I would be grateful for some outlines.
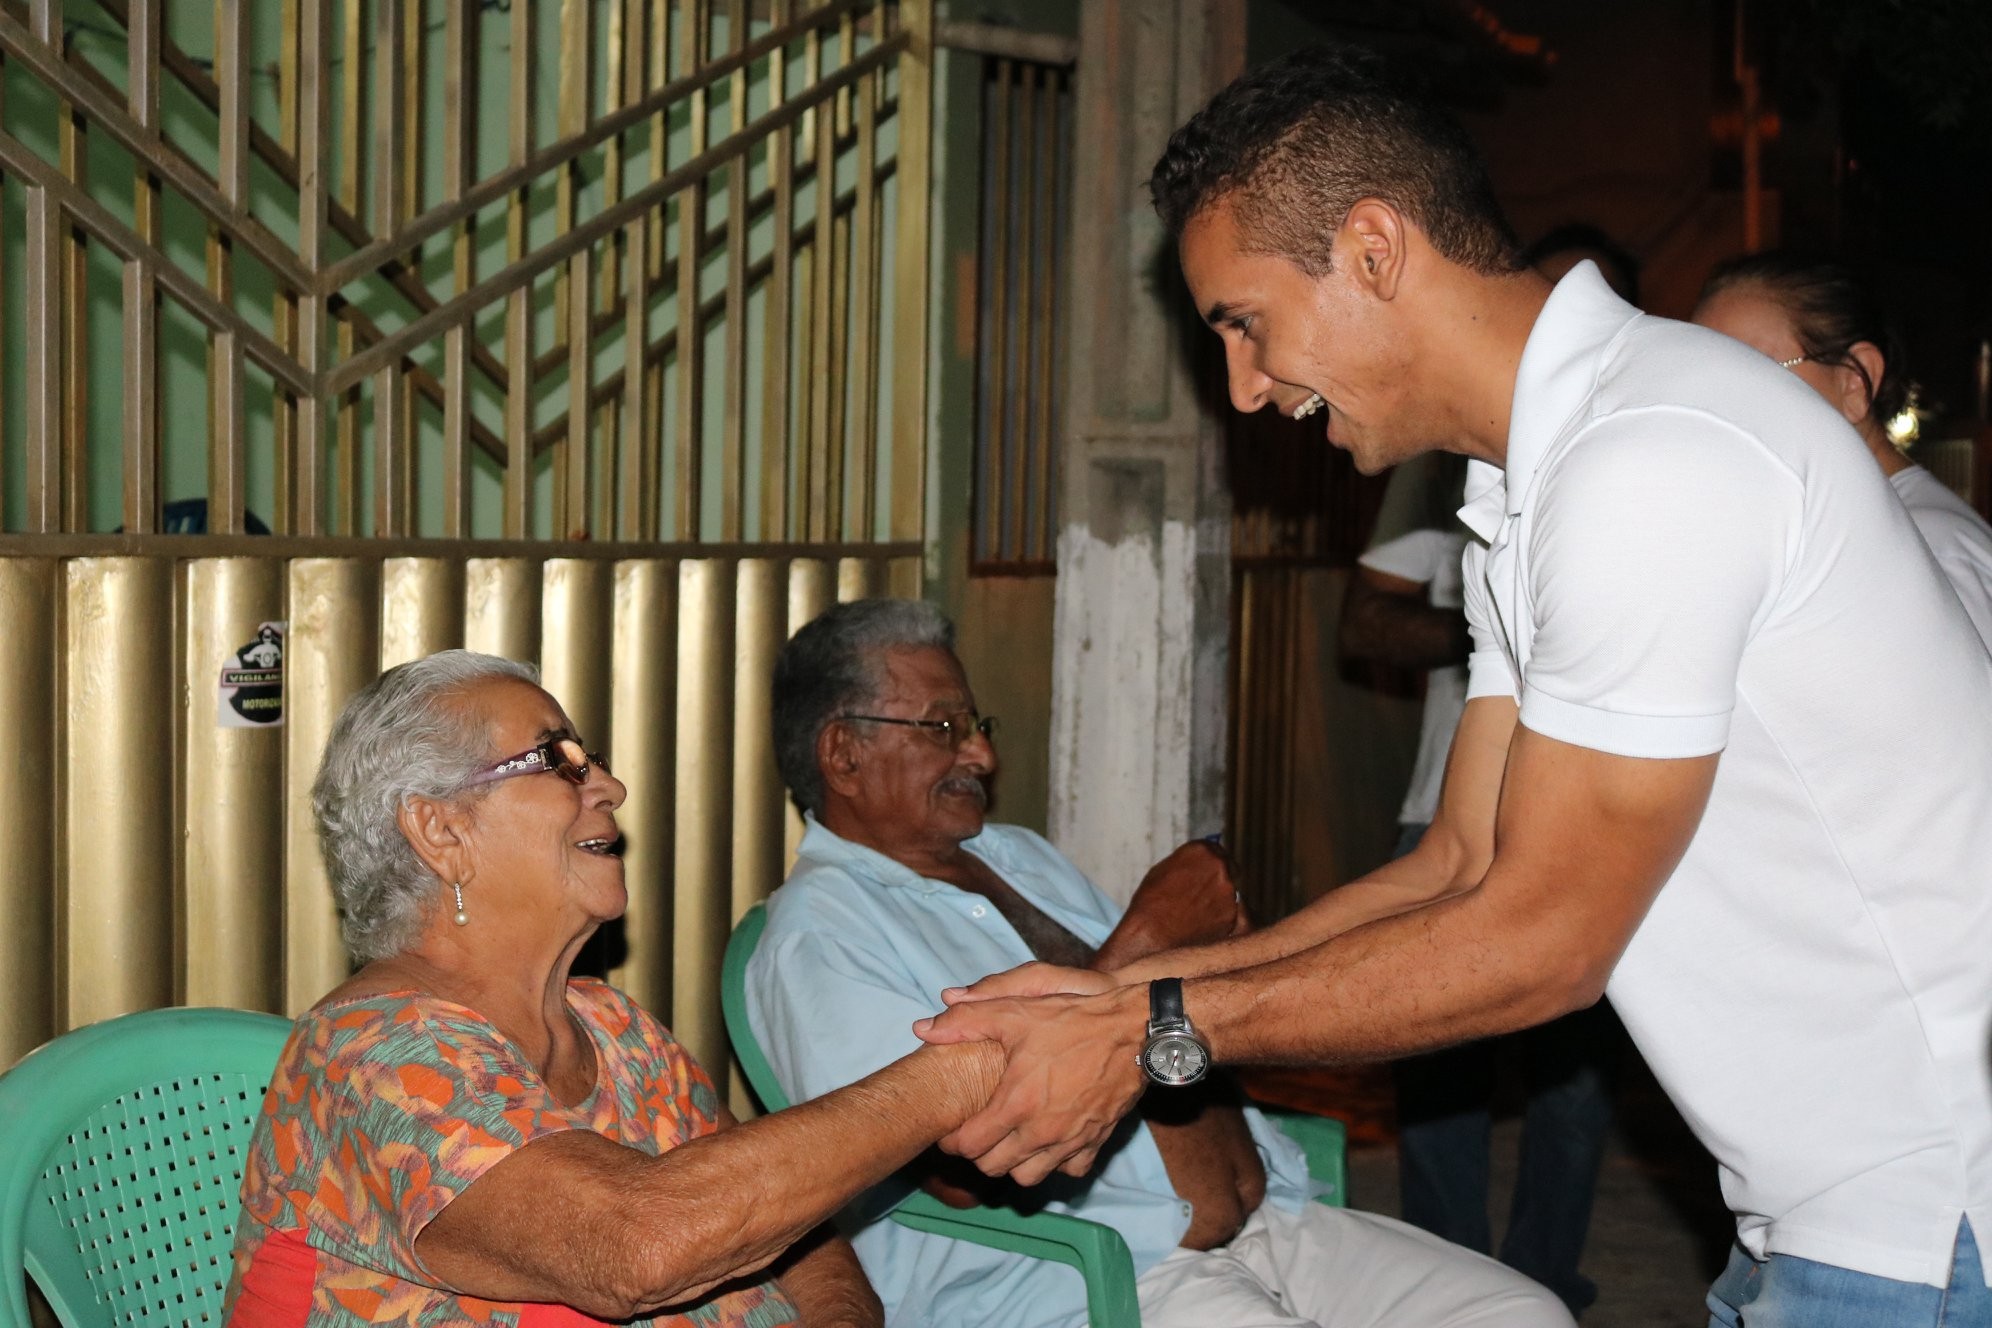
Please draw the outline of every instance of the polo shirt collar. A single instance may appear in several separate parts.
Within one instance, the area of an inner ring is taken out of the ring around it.
[[[1505,518],[1519,513],[1544,451],[1587,399],[1597,379],[1599,363],[1607,346],[1639,311],[1614,293],[1591,260],[1578,263],[1554,288],[1531,331],[1517,372],[1504,468],[1476,460],[1469,463],[1461,520],[1484,541],[1492,542]]]
[[[925,878],[899,862],[869,847],[847,840],[826,828],[810,812],[804,812],[805,832],[798,848],[798,856],[824,865],[851,868],[880,883],[913,889],[924,894],[955,890],[955,886]],[[1001,868],[1003,854],[990,851],[996,847],[993,839],[985,834],[963,841],[962,847]]]

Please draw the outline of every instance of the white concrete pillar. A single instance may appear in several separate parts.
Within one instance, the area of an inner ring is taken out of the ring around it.
[[[1198,324],[1144,182],[1171,133],[1244,66],[1244,0],[1084,0],[1077,79],[1078,169],[1073,201],[1070,320],[1054,653],[1050,828],[1053,840],[1104,889],[1125,899],[1149,865],[1180,841],[1222,827],[1226,747],[1230,508],[1221,466],[1221,374],[1216,341]]]

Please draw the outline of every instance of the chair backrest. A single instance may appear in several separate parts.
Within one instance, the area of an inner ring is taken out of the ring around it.
[[[766,903],[753,904],[736,925],[725,949],[722,970],[722,1003],[723,1015],[736,1056],[749,1083],[767,1111],[780,1111],[791,1105],[750,1026],[747,1011],[746,970],[766,925]]]
[[[40,1048],[0,1079],[0,1323],[25,1328],[29,1321],[23,1276],[31,1276],[65,1326],[219,1324],[248,1148],[268,1083],[293,1024],[277,1016],[222,1009],[169,1009],[124,1016],[76,1031]]]

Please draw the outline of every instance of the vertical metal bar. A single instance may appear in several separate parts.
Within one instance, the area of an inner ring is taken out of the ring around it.
[[[461,647],[464,637],[464,563],[452,558],[397,557],[384,559],[381,566],[380,655],[375,668],[382,671],[445,649]]]
[[[398,538],[412,534],[413,452],[407,429],[404,396],[406,379],[403,362],[395,360],[374,374],[375,537]]]
[[[624,104],[625,96],[637,95],[629,83],[629,70],[641,60],[629,60],[629,51],[640,39],[640,0],[608,0],[608,31],[605,43],[606,67],[603,83],[603,114],[612,114]],[[625,185],[625,170],[623,134],[612,135],[603,145],[603,207],[622,201]],[[621,293],[618,237],[609,237],[603,244],[598,302],[604,306],[612,305]]]
[[[60,493],[63,530],[88,529],[88,445],[90,428],[88,242],[82,229],[65,224],[61,236],[63,302],[61,326],[64,346],[60,367],[62,391],[62,485]],[[61,171],[80,188],[87,188],[87,126],[80,113],[65,102],[58,107]]]
[[[402,0],[375,0],[374,56],[376,77],[372,151],[373,205],[373,227],[376,237],[387,239],[395,233],[405,213],[404,175],[400,165],[405,113],[401,22]]]
[[[651,20],[649,33],[648,88],[653,90],[664,86],[670,79],[670,40],[673,0],[651,0]],[[649,151],[651,180],[655,181],[666,173],[669,153],[669,129],[668,110],[660,108],[651,118]],[[650,228],[649,258],[652,264],[649,276],[652,285],[662,284],[665,276],[666,227],[664,208],[654,210],[649,220]],[[660,469],[653,469],[653,475],[662,475]]]
[[[479,8],[449,3],[445,19],[444,166],[443,195],[446,202],[461,199],[474,179],[477,136]],[[474,319],[453,325],[445,334],[442,456],[443,466],[443,537],[454,539],[468,538],[472,534],[470,439],[471,339]],[[474,284],[476,275],[476,221],[473,215],[454,227],[453,260],[454,290],[459,297]]]
[[[703,180],[693,182],[678,195],[680,235],[676,298],[678,393],[676,516],[674,539],[695,541],[702,537],[704,374],[704,329],[700,315],[700,283],[707,190]],[[707,0],[686,0],[682,13],[686,28],[680,46],[680,77],[694,74],[706,63],[709,16]],[[708,100],[703,88],[689,96],[689,155],[695,157],[705,151],[708,141]]]
[[[465,648],[528,663],[539,658],[541,634],[542,578],[539,562],[522,558],[475,558],[465,561]]]
[[[672,1026],[675,1035],[703,1065],[725,1065],[729,1046],[722,1021],[715,978],[731,923],[731,783],[713,777],[713,771],[731,768],[735,606],[734,565],[723,560],[698,560],[680,564],[675,804],[674,939]]]
[[[212,339],[211,419],[208,464],[208,531],[220,534],[239,534],[244,531],[247,503],[244,392],[244,357],[239,337],[233,333],[217,333]]]
[[[337,534],[352,536],[360,534],[361,482],[360,434],[360,386],[356,384],[340,396],[336,407],[337,473],[335,497],[334,528]],[[342,318],[338,324],[337,341],[339,359],[349,358],[355,353],[356,333],[351,319]]]
[[[676,854],[676,717],[679,567],[675,561],[644,559],[619,562],[615,567],[611,694],[615,711],[622,721],[612,759],[629,792],[619,819],[632,830],[623,859],[629,901],[624,923],[629,958],[610,978],[661,1018],[676,1019],[670,1010],[673,987],[673,877]]]
[[[855,460],[854,522],[847,521],[848,537],[860,540],[876,538],[880,526],[874,506],[877,485],[878,317],[880,279],[876,165],[876,110],[880,73],[864,77],[852,91],[856,102],[856,150],[855,195],[852,224],[851,284],[853,308],[850,384],[854,396]]]
[[[825,538],[838,541],[849,537],[845,522],[847,474],[847,396],[851,366],[849,360],[850,312],[852,284],[851,226],[849,219],[837,214],[833,197],[830,222],[831,246],[828,252],[831,294],[829,360],[832,369],[827,382],[821,385],[826,426],[826,449],[823,459],[826,503],[823,515]]]
[[[883,595],[885,588],[885,567],[880,560],[861,557],[848,557],[837,560],[837,598],[840,603]]]
[[[249,160],[249,121],[246,17],[241,0],[216,0],[214,73],[219,90],[219,139],[217,157],[217,183],[225,199],[233,206],[242,207],[246,201]]]
[[[1053,456],[1055,451],[1054,416],[1057,385],[1053,344],[1057,331],[1057,283],[1062,263],[1061,204],[1069,185],[1071,167],[1063,129],[1064,74],[1054,71],[1047,75],[1045,87],[1045,149],[1039,158],[1041,176],[1048,182],[1040,209],[1045,236],[1035,306],[1037,366],[1034,376],[1036,417],[1033,454],[1034,478],[1029,490],[1037,524],[1025,557],[1047,561],[1054,557],[1056,525]]]
[[[423,125],[427,119],[423,95],[427,54],[425,27],[424,0],[403,0],[398,62],[400,70],[400,119],[412,125]],[[415,133],[403,135],[404,148],[397,153],[402,176],[399,189],[400,211],[396,220],[421,214],[423,204],[423,134]],[[409,252],[404,261],[410,270],[417,273],[421,271],[422,247],[419,243]],[[446,122],[452,108],[444,109]]]
[[[1011,412],[1014,434],[1008,456],[1009,472],[1004,487],[1010,498],[1005,545],[1010,557],[1020,559],[1026,555],[1029,462],[1034,440],[1032,433],[1032,400],[1037,384],[1031,372],[1037,316],[1031,299],[1036,255],[1036,215],[1039,205],[1039,164],[1034,153],[1037,135],[1038,67],[1028,62],[1021,64],[1022,82],[1018,99],[1019,203],[1013,232],[1017,254],[1014,277],[1018,299],[1011,326],[1004,338],[1006,357],[1014,349],[1016,366],[1010,381]]]
[[[567,265],[569,298],[567,435],[564,462],[566,472],[565,511],[560,514],[557,538],[582,539],[590,534],[591,416],[588,400],[593,379],[592,274],[593,249],[583,247],[574,254]]]
[[[326,136],[330,126],[330,83],[327,68],[331,44],[330,0],[298,0],[298,146],[299,192],[298,254],[305,271],[316,273],[321,265],[329,207]],[[292,469],[295,487],[293,532],[306,537],[321,534],[325,527],[325,402],[314,396],[298,402],[295,432],[296,457]],[[298,292],[296,342],[300,366],[315,378],[326,367],[327,303],[325,292]]]
[[[761,465],[762,512],[761,539],[773,542],[790,538],[789,471],[792,396],[790,388],[794,327],[793,282],[795,259],[794,236],[794,130],[784,125],[768,137],[767,172],[772,193],[770,273],[765,286],[765,331]],[[778,109],[786,99],[787,49],[779,47],[769,55],[770,111]],[[771,0],[771,23],[778,28],[788,21],[789,0]]]
[[[179,692],[184,709],[182,917],[185,921],[184,996],[189,1004],[272,1010],[281,1007],[281,898],[269,885],[281,876],[283,849],[283,728],[223,726],[228,717],[214,680],[220,667],[246,642],[256,642],[261,624],[284,619],[284,563],[276,558],[207,558],[185,565],[183,676],[190,684]]]
[[[348,699],[379,673],[381,588],[378,562],[359,558],[299,559],[288,566],[288,627],[285,652],[286,683],[283,896],[283,1011],[294,1015],[317,1001],[350,972],[332,891],[324,869],[309,795],[333,724]],[[310,81],[311,12],[319,0],[305,0],[303,70]],[[309,150],[309,111],[300,123],[301,143]],[[300,99],[307,108],[312,100],[308,86]]]
[[[823,612],[834,600],[835,567],[824,559],[796,559],[790,563],[788,575],[788,609],[786,631],[790,636]],[[805,825],[792,802],[785,801],[783,872],[793,863]]]
[[[839,367],[833,362],[836,260],[834,116],[827,113],[817,113],[814,162],[814,229],[810,258],[811,294],[810,369],[806,391],[808,411],[803,483],[807,508],[803,516],[803,538],[811,540],[835,539],[829,517],[833,479],[829,469],[832,381]]]
[[[9,735],[7,754],[0,764],[0,805],[6,806],[11,837],[6,854],[0,854],[0,911],[8,920],[0,932],[0,973],[6,974],[7,998],[0,1002],[0,1065],[10,1065],[56,1032],[56,944],[53,882],[58,879],[56,810],[59,800],[58,730],[66,723],[58,679],[59,622],[56,599],[60,563],[47,559],[9,557],[0,560],[0,666],[0,724]]]
[[[300,22],[300,0],[282,0],[281,27],[281,42],[279,51],[278,90],[280,126],[279,141],[285,151],[296,157],[299,149],[300,71],[299,64]]]
[[[173,747],[173,566],[167,558],[74,558],[64,563],[63,658],[68,661],[61,700],[66,724],[59,863],[60,1023],[70,1028],[132,1011],[174,1003],[174,846]]]
[[[60,208],[46,188],[31,186],[26,189],[25,290],[26,322],[24,352],[26,399],[27,466],[25,474],[26,530],[30,533],[54,533],[62,529],[64,476],[62,444],[63,283],[60,278],[63,249]]]
[[[775,764],[771,698],[766,681],[772,677],[775,658],[786,638],[787,567],[780,560],[745,559],[738,566],[733,674],[737,682],[733,708],[731,883],[729,929],[751,906],[767,897],[784,875],[782,817],[785,800]],[[753,1111],[752,1097],[737,1071],[730,1075],[730,1096],[736,1113]]]
[[[556,134],[563,139],[579,134],[588,121],[588,101],[592,71],[592,25],[594,0],[561,0],[559,66],[557,84]],[[556,235],[564,235],[575,223],[579,164],[571,162],[557,169],[554,223]],[[555,344],[564,346],[571,323],[568,301],[575,297],[567,271],[555,272],[554,303]]]
[[[157,530],[159,506],[158,319],[157,275],[148,260],[130,260],[124,264],[124,467],[123,524],[127,532],[147,535]],[[161,22],[159,0],[133,0],[127,11],[128,110],[143,129],[156,131],[159,121]],[[160,239],[160,185],[157,177],[139,160],[134,167],[134,229],[142,239],[156,246]]]
[[[726,206],[726,281],[722,355],[724,388],[721,442],[721,518],[719,538],[732,543],[741,539],[744,522],[743,503],[747,488],[746,461],[747,330],[749,155],[742,151],[727,165]],[[749,120],[747,71],[744,65],[731,76],[729,91],[732,131],[744,133]],[[746,0],[727,0],[728,50],[737,50],[745,43],[747,24]]]
[[[618,745],[611,690],[613,565],[601,559],[549,558],[542,568],[542,619],[541,665],[543,686],[561,705],[579,735],[592,749],[615,753]]]
[[[627,227],[623,345],[621,477],[616,535],[625,540],[651,540],[656,538],[656,516],[655,425],[648,407],[645,364],[648,342],[648,311],[650,296],[647,220],[639,220]]]
[[[899,62],[896,165],[897,206],[893,292],[895,361],[893,374],[891,539],[920,540],[925,528],[925,471],[927,430],[928,252],[932,130],[933,0],[903,0],[899,12],[910,42]]]
[[[532,504],[533,361],[532,286],[530,282],[507,295],[505,344],[508,390],[505,403],[506,467],[503,529],[506,538],[523,539],[529,535]],[[511,55],[509,94],[509,165],[522,166],[532,151],[533,29],[531,0],[512,0],[510,33]],[[528,187],[512,191],[507,202],[507,263],[522,261],[527,251]]]
[[[343,38],[343,66],[341,114],[339,201],[350,214],[358,215],[361,211],[364,154],[361,141],[362,111],[365,96],[367,7],[369,0],[346,0]]]
[[[987,203],[991,223],[982,243],[989,255],[990,275],[985,295],[989,344],[983,355],[989,388],[983,405],[987,420],[987,439],[977,480],[979,489],[988,495],[985,509],[987,553],[1000,561],[1017,555],[1006,543],[1008,512],[1019,500],[1006,489],[1011,438],[1011,255],[1014,237],[1012,191],[1010,186],[1013,62],[1005,58],[995,60],[986,133],[989,156],[989,195]]]

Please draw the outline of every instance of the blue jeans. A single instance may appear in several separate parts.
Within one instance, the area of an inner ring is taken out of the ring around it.
[[[1992,1328],[1992,1291],[1986,1287],[1978,1248],[1968,1220],[1960,1224],[1948,1286],[1939,1287],[1884,1278],[1778,1253],[1759,1263],[1740,1247],[1734,1249],[1728,1266],[1708,1293],[1709,1328]]]
[[[1496,1058],[1519,1057],[1527,1091],[1517,1182],[1499,1260],[1554,1291],[1575,1316],[1596,1298],[1596,1287],[1578,1271],[1611,1118],[1611,1079],[1625,1035],[1603,1002],[1540,1027],[1400,1061],[1395,1068],[1400,1120],[1400,1178],[1404,1220],[1471,1250],[1491,1255],[1489,1192],[1491,1104]],[[1424,826],[1406,826],[1398,854],[1411,850]]]

